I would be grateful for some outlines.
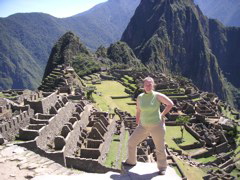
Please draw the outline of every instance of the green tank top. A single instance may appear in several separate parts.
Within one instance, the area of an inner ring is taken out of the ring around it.
[[[161,119],[160,112],[160,103],[157,97],[158,92],[153,91],[149,93],[143,93],[138,96],[138,99],[141,112],[140,115],[140,121],[142,125],[152,125],[160,123]]]

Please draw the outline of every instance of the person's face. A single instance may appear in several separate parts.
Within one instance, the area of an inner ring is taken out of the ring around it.
[[[153,81],[149,80],[145,80],[144,83],[144,88],[145,92],[149,92],[153,90],[154,86],[154,85]]]

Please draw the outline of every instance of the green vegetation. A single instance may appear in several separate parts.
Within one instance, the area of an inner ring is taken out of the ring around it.
[[[215,156],[209,156],[211,157],[203,158],[199,158],[195,160],[201,163],[205,163],[213,161],[217,159]]]
[[[237,147],[234,152],[235,154],[235,158],[233,159],[238,160],[240,159],[240,126],[237,126],[237,130],[238,134],[236,138],[235,139]]]
[[[188,116],[178,116],[176,120],[177,124],[179,124],[181,128],[181,140],[183,140],[184,125],[188,123],[190,119],[190,117]]]
[[[108,167],[113,167],[115,162],[116,162],[116,157],[118,156],[119,150],[120,141],[118,141],[119,139],[119,135],[114,135],[113,140],[111,143],[109,151],[107,155],[107,158],[104,164],[105,165]]]
[[[185,90],[182,88],[178,88],[180,89],[163,89],[158,92],[160,92],[166,95],[177,94],[184,94]]]
[[[170,99],[175,99],[179,100],[184,99],[188,99],[188,96],[186,95],[178,96],[174,96],[168,95]]]
[[[201,100],[201,98],[196,98],[191,100],[194,102],[196,102]]]
[[[181,150],[181,148],[177,145],[187,145],[195,143],[199,142],[193,137],[193,136],[186,131],[185,134],[183,141],[176,141],[176,139],[180,139],[181,137],[181,135],[180,126],[166,126],[166,142],[169,148],[172,149]],[[188,154],[187,152],[184,153]]]
[[[240,170],[236,169],[235,169],[230,173],[232,176],[239,177],[237,176],[240,172]]]
[[[108,58],[112,60],[112,62],[116,63],[119,65],[124,65],[125,67],[125,69],[131,68],[134,69],[141,68],[143,69],[144,67],[140,60],[138,59],[137,58],[130,47],[124,42],[118,41],[117,43],[111,44],[107,51]]]
[[[96,62],[93,57],[92,57],[88,55],[82,54],[77,57],[77,58],[72,61],[72,65],[77,74],[81,77],[87,75],[100,71],[100,64],[96,63]]]
[[[127,142],[129,138],[129,134],[130,133],[126,132],[123,141],[125,142],[121,142],[119,141],[120,136],[118,135],[114,135],[113,140],[110,146],[110,150],[107,155],[107,158],[104,164],[105,165],[108,167],[114,167],[119,168],[121,166],[121,162],[125,160],[127,155],[125,152],[127,152]],[[120,149],[121,147],[121,154],[118,154]],[[117,162],[116,160],[116,156],[117,157],[119,158]],[[122,144],[122,145],[120,148],[119,146]],[[118,164],[115,164],[116,163]]]
[[[191,166],[182,160],[177,157],[174,156],[174,158],[175,160],[182,170],[187,178],[187,179],[192,180],[192,179],[197,180],[201,180],[204,178],[201,178],[207,174],[202,170],[199,168]]]
[[[119,164],[120,163],[127,159],[127,153],[124,152],[127,152],[127,147],[128,149],[127,145],[128,145],[129,134],[127,131],[125,134],[122,150],[121,153],[121,159],[119,160]]]
[[[236,118],[237,117],[230,112],[232,111],[229,111],[227,107],[226,109],[222,106],[221,105],[221,110],[224,116],[228,117],[230,119],[235,120]]]
[[[133,94],[134,94],[138,87],[137,86],[134,82],[134,81],[133,77],[127,76],[129,75],[125,75],[121,78],[120,79],[120,80],[122,83],[126,88],[125,87],[125,92],[132,95]]]
[[[10,94],[5,94],[1,92],[0,93],[0,98],[14,98],[18,96],[18,94],[14,92],[13,92]]]
[[[133,81],[133,77],[127,76],[129,75],[124,75],[124,78],[128,80],[128,82],[131,81]]]
[[[128,94],[124,92],[124,88],[125,89],[123,85],[115,81],[102,81],[102,84],[97,84],[95,85],[97,89],[96,92],[98,93],[93,94],[93,98],[96,103],[96,106],[103,111],[106,111],[113,112],[113,111],[115,107],[119,108],[124,111],[127,111],[133,115],[135,115],[135,111],[136,107],[134,106],[129,105],[126,103],[134,102],[131,98],[113,99],[112,100],[111,96],[128,96]],[[97,94],[100,93],[101,95]]]

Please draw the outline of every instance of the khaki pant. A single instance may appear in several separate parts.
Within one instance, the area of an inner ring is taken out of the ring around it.
[[[130,137],[128,141],[128,157],[126,161],[127,163],[132,164],[136,164],[137,160],[136,158],[137,154],[137,145],[150,135],[151,135],[156,148],[157,164],[159,170],[163,170],[167,168],[167,157],[165,147],[165,124],[164,126],[162,122],[157,125],[145,126],[139,125],[135,130]]]

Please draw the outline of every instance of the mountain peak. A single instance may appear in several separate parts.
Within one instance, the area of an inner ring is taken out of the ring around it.
[[[217,22],[214,20],[209,21],[202,13],[198,7],[194,4],[193,0],[142,0],[130,22],[123,34],[121,40],[126,42],[131,47],[138,58],[147,66],[151,69],[166,73],[176,74],[180,74],[189,78],[201,89],[208,91],[217,93],[219,97],[220,97],[226,100],[227,98],[232,105],[232,99],[228,99],[230,90],[222,73],[224,63],[219,63],[221,58],[221,62],[228,62],[229,58],[234,59],[236,63],[236,57],[240,57],[238,52],[234,51],[235,47],[239,47],[240,44],[233,40],[232,36],[238,39],[240,31],[239,29],[234,31],[222,26],[216,27]],[[220,51],[216,44],[221,44],[221,48],[225,51]],[[236,81],[232,78],[227,80],[233,83]],[[229,52],[235,53],[235,56],[229,56]]]
[[[86,46],[81,43],[79,37],[74,34],[74,33],[69,31],[62,36],[54,46],[52,50],[49,58],[48,63],[45,70],[44,77],[42,78],[44,78],[55,68],[59,65],[66,65],[71,63],[73,57],[79,54],[79,53],[83,53],[88,55],[91,53],[87,50]]]

